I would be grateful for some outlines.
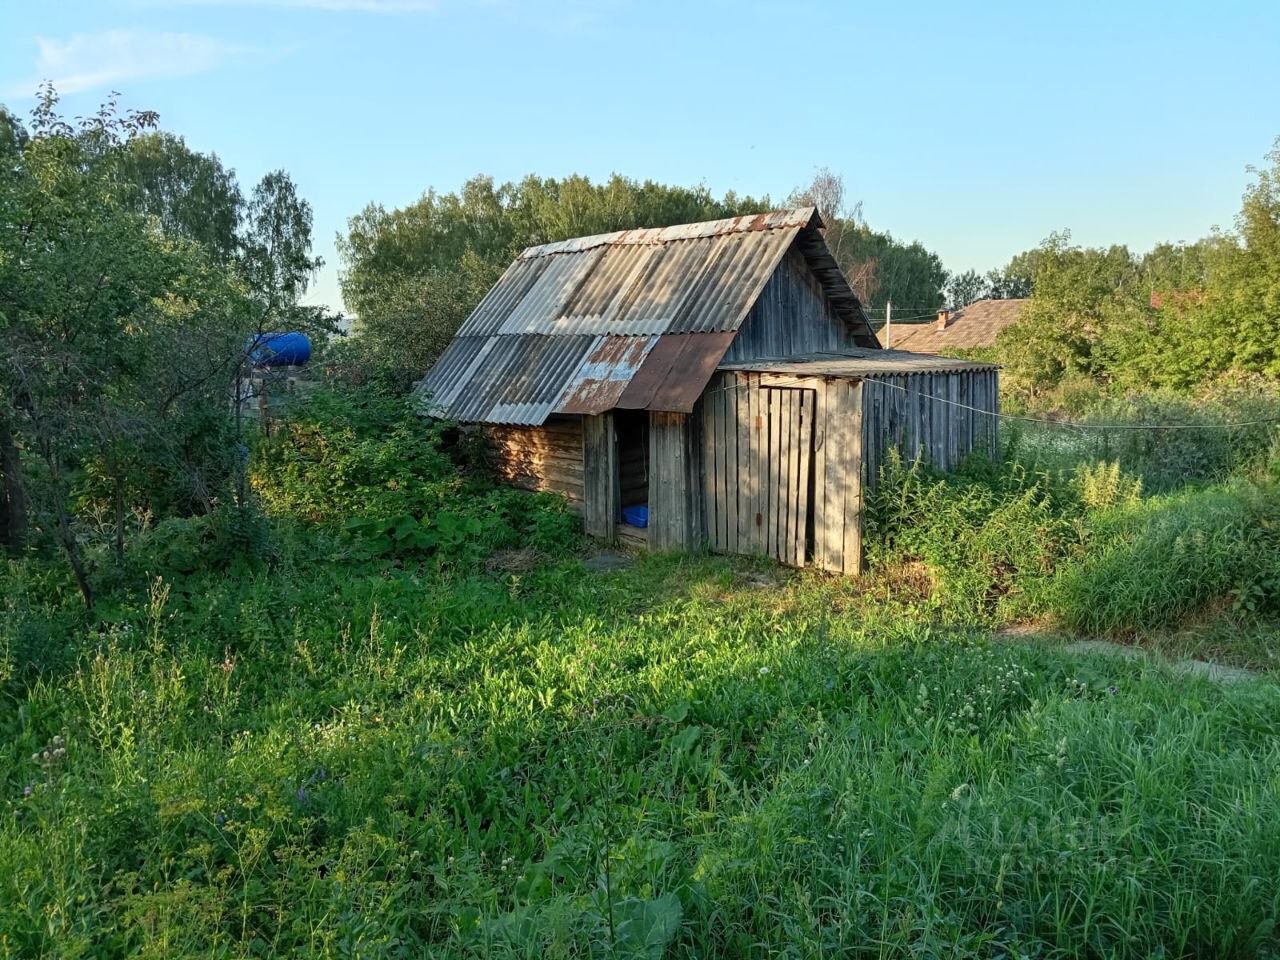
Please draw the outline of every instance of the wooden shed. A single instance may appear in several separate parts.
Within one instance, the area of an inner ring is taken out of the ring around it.
[[[581,514],[588,534],[666,549],[696,548],[773,557],[785,563],[851,573],[861,569],[862,500],[890,447],[948,470],[973,450],[995,448],[998,370],[991,365],[881,349],[855,296],[821,236],[821,221],[811,207],[735,219],[580,238],[526,249],[482,301],[417,388],[426,413],[480,426],[492,440],[499,475],[516,486],[563,493]],[[626,522],[647,512],[646,526]]]

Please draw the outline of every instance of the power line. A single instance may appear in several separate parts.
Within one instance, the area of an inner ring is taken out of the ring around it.
[[[1004,414],[940,397],[922,394],[930,400],[944,403],[1003,420],[1010,420],[1065,427],[1083,430],[1091,429],[1102,430],[1165,430],[1188,429],[1232,429],[1280,422],[1280,416],[1269,417],[1254,420],[1229,423],[1197,424],[1103,424],[1066,421]],[[864,377],[864,381],[899,390],[903,392],[909,392],[905,387],[885,381]]]

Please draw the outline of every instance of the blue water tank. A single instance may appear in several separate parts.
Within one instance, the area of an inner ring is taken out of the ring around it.
[[[307,363],[311,355],[311,345],[308,337],[300,332],[280,332],[276,333],[264,333],[251,338],[247,343],[250,361],[257,366],[293,366]]]

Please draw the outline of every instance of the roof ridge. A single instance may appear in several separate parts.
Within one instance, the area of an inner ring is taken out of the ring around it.
[[[821,224],[821,218],[814,206],[803,206],[734,217],[672,225],[664,227],[634,228],[606,233],[581,236],[527,247],[518,256],[517,260],[528,260],[560,253],[580,253],[600,246],[660,244],[681,240],[699,239],[751,231],[802,228]]]

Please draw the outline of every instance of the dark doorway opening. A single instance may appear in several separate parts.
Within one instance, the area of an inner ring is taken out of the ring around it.
[[[615,410],[613,415],[616,440],[620,498],[619,534],[623,539],[647,540],[646,532],[649,495],[649,420],[647,411]]]

